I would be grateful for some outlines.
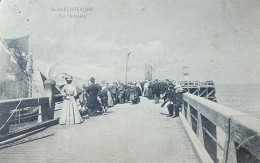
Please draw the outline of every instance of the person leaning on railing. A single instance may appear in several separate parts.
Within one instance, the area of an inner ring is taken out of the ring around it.
[[[181,108],[182,104],[182,94],[183,90],[180,85],[176,85],[174,88],[176,93],[175,99],[173,101],[173,108],[175,113],[174,117],[178,117],[179,115],[179,109]]]
[[[165,104],[169,102],[169,105],[168,103],[167,107],[169,114],[168,113],[167,117],[173,117],[174,102],[176,101],[176,93],[174,87],[176,86],[173,84],[169,84],[168,90],[167,91],[165,95],[166,96],[166,100],[164,102],[161,106],[162,107],[164,107]]]

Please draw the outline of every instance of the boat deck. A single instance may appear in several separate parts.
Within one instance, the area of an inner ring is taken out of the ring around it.
[[[159,104],[153,104],[153,101],[142,98],[140,104],[134,105],[128,104],[119,104],[109,109],[109,114],[86,119],[83,124],[62,126],[58,125],[51,127],[40,133],[33,135],[35,137],[44,135],[54,134],[52,136],[21,144],[0,150],[0,162],[75,162],[161,162],[181,162],[194,163],[198,162],[197,157],[192,148],[192,146],[186,134],[179,118],[169,118],[159,113],[167,113],[166,108],[161,109]]]

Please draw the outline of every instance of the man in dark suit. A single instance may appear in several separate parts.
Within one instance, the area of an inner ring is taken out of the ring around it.
[[[176,93],[174,89],[174,85],[172,84],[170,84],[167,91],[166,95],[166,99],[162,105],[161,104],[161,108],[162,106],[163,108],[166,103],[170,102],[167,106],[167,107],[169,114],[166,116],[171,117],[173,117],[174,103],[176,99]]]
[[[176,87],[175,85],[176,93],[176,97],[174,101],[174,105],[173,106],[175,113],[174,117],[178,117],[179,115],[179,109],[180,109],[182,105],[182,99],[183,101],[182,96],[182,95],[184,92],[182,88],[180,87],[182,86],[177,85]]]
[[[156,79],[153,85],[153,94],[154,96],[155,104],[158,104],[159,103],[160,95],[160,89],[159,84],[157,79]]]
[[[120,84],[118,88],[118,93],[119,103],[121,104],[125,103],[125,96],[126,90],[125,92],[125,87],[122,82],[121,84],[120,82]]]

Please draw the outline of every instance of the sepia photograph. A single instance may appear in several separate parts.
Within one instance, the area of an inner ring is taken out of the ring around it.
[[[125,0],[0,0],[0,163],[7,163],[158,163],[260,163],[260,90],[260,10],[260,0]]]

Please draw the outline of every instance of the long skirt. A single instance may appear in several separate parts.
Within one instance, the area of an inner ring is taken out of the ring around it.
[[[135,93],[130,93],[130,101],[132,101],[136,100],[138,95]]]
[[[60,117],[59,124],[66,125],[64,124],[68,125],[73,124],[78,124],[82,122],[83,121],[80,114],[79,110],[77,106],[77,104],[74,97],[70,97],[70,99],[64,99],[63,103],[63,107],[61,111],[61,115]]]
[[[108,99],[108,106],[111,107],[114,105],[111,93],[109,92],[111,91],[107,91]]]

